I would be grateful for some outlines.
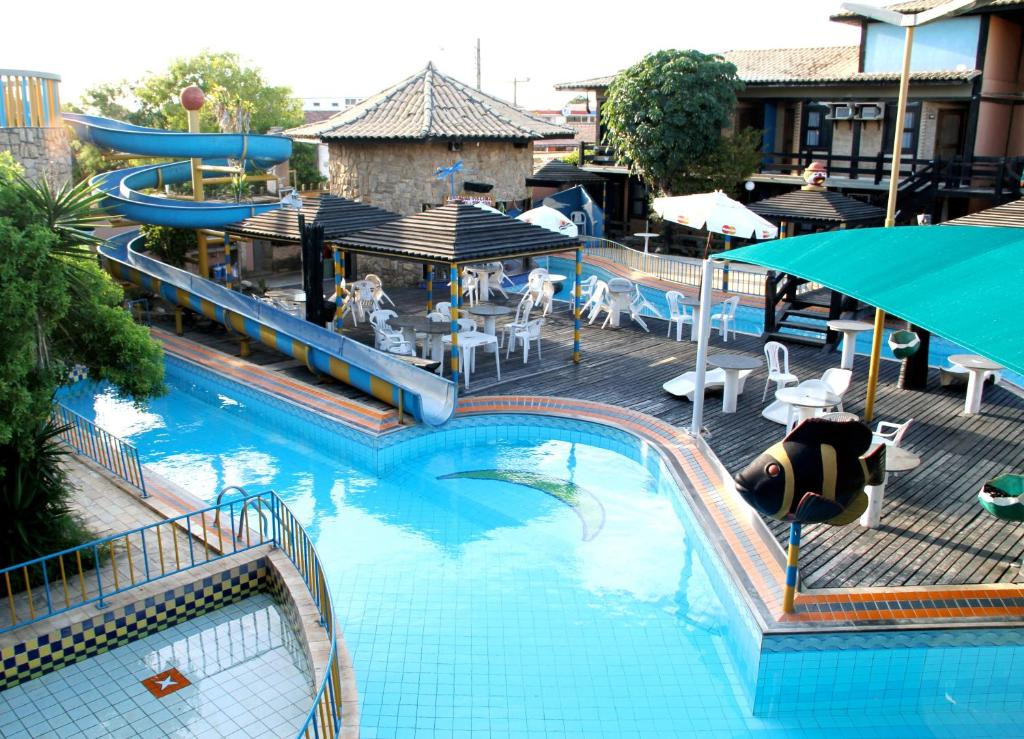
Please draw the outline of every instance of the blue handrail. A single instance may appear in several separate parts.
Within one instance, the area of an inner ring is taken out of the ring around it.
[[[10,623],[0,626],[0,634],[31,623],[93,603],[102,608],[106,598],[231,555],[270,544],[287,556],[303,579],[330,639],[328,662],[312,706],[296,736],[322,739],[339,736],[342,726],[342,683],[337,642],[338,627],[324,569],[311,539],[299,521],[275,491],[249,493],[242,489],[239,498],[93,541],[0,570],[0,589],[6,589]],[[246,511],[254,509],[259,520],[253,529],[247,525]]]
[[[79,453],[88,457],[121,479],[140,490],[143,498],[148,497],[138,451],[135,446],[111,434],[94,423],[61,403],[55,401],[51,410],[51,418],[61,429],[60,438]]]

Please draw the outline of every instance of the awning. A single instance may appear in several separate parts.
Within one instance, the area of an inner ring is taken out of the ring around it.
[[[1021,229],[962,226],[907,226],[892,228],[853,229],[827,232],[757,244],[718,254],[715,258],[754,264],[814,281],[910,322],[999,363],[1016,372],[1024,372],[1024,233]]]

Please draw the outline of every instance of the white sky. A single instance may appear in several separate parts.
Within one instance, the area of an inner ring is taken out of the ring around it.
[[[174,57],[191,55],[203,49],[234,51],[261,69],[270,84],[290,86],[298,97],[367,96],[414,73],[431,60],[443,72],[469,84],[475,84],[475,40],[481,38],[483,90],[504,99],[512,99],[512,79],[530,79],[519,84],[518,103],[533,108],[560,108],[570,94],[553,91],[554,83],[611,74],[639,60],[647,52],[667,48],[695,48],[708,53],[739,49],[856,44],[859,38],[855,27],[828,21],[829,15],[839,10],[840,0],[616,0],[594,0],[584,3],[535,3],[531,13],[525,3],[411,2],[404,0],[332,0],[228,2],[184,0],[168,2],[108,0],[91,3],[46,0],[5,4],[4,14],[5,38],[0,51],[0,65],[6,68],[46,71],[62,75],[62,98],[75,101],[84,89],[101,82],[137,78],[151,71],[161,72]]]

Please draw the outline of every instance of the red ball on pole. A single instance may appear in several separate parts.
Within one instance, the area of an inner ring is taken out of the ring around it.
[[[195,85],[190,85],[182,90],[180,94],[180,102],[185,109],[191,111],[199,111],[203,105],[205,100],[205,96],[201,88]]]

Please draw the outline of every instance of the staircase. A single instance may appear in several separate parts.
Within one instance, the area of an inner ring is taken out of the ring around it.
[[[807,284],[807,280],[782,273],[769,272],[766,279],[765,300],[765,335],[767,339],[789,343],[820,347],[827,351],[834,351],[841,336],[827,327],[827,322],[841,317],[844,312],[857,310],[857,301],[834,291],[825,288],[801,291],[797,289]]]

